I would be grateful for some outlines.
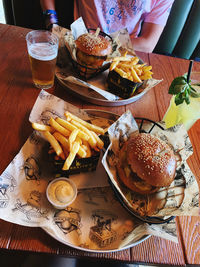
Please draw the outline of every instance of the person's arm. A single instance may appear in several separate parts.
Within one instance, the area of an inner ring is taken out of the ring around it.
[[[155,2],[154,3],[150,12],[144,14],[144,21],[142,26],[142,30],[140,35],[138,38],[132,39],[133,44],[136,51],[151,52],[153,51],[157,43],[166,24],[174,0],[157,0],[151,2]]]
[[[48,10],[55,10],[55,0],[40,0],[40,4],[42,8],[43,11]]]
[[[159,39],[164,28],[164,26],[157,24],[144,22],[142,28],[141,34],[140,36],[136,38],[132,38],[131,40],[133,44],[134,50],[139,51],[150,53],[153,51]]]
[[[43,11],[43,13],[45,17],[44,19],[45,19],[46,28],[49,30],[51,30],[53,24],[58,24],[57,14],[55,8],[55,0],[40,0],[40,4]]]

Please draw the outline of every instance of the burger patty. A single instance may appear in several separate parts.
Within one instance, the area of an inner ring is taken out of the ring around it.
[[[83,52],[79,49],[78,48],[76,54],[78,62],[83,65],[86,66],[97,68],[102,66],[103,62],[105,61],[107,57],[105,56],[99,56],[89,55]]]

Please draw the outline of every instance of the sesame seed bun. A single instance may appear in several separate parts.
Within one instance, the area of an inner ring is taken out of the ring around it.
[[[112,47],[110,41],[105,38],[104,36],[100,35],[96,36],[95,33],[87,33],[78,37],[76,41],[75,41],[77,49],[76,56],[79,63],[85,66],[93,67],[96,68],[101,67],[103,63],[106,59],[108,55],[112,52]]]
[[[112,49],[110,41],[105,38],[104,36],[100,35],[96,36],[95,33],[85,33],[87,34],[80,35],[75,42],[78,49],[85,53],[86,54],[96,56],[103,56],[103,57],[108,55],[111,53]]]
[[[142,194],[149,194],[154,192],[158,190],[158,188],[152,186],[146,183],[137,176],[136,173],[133,173],[127,161],[127,147],[128,143],[127,141],[120,151],[119,159],[120,163],[120,164],[117,165],[117,172],[120,179],[124,185],[133,191]]]
[[[120,152],[119,164],[117,168],[117,171],[120,178],[125,185],[132,190],[141,194],[147,194],[155,192],[161,187],[166,187],[170,185],[174,179],[175,175],[176,167],[176,161],[175,156],[172,149],[164,142],[158,138],[150,134],[146,133],[139,133],[137,132],[132,135],[122,148]]]

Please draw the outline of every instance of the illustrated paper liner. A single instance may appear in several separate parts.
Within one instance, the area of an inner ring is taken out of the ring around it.
[[[130,209],[135,212],[135,214],[145,218],[147,216],[179,216],[183,215],[192,216],[199,215],[199,191],[198,184],[186,161],[189,156],[193,153],[193,150],[186,130],[182,124],[172,128],[163,130],[158,127],[152,127],[152,123],[147,123],[143,128],[152,129],[151,133],[172,146],[176,156],[178,158],[175,179],[167,189],[163,187],[156,193],[146,195],[142,195],[135,193],[120,183],[115,166],[118,164],[118,156],[120,149],[124,143],[129,137],[131,133],[138,130],[138,126],[130,111],[126,111],[108,130],[111,142],[110,146],[104,155],[102,162],[114,186]],[[163,123],[160,124],[164,127]]]
[[[152,226],[142,222],[126,211],[120,204],[108,182],[108,177],[100,159],[96,171],[92,172],[78,174],[69,176],[77,184],[78,194],[76,200],[64,210],[57,210],[51,206],[47,200],[45,192],[48,184],[54,177],[52,171],[52,166],[49,162],[46,150],[48,146],[48,142],[42,138],[37,132],[33,131],[19,152],[1,175],[0,178],[0,218],[7,221],[24,226],[35,227],[41,227],[56,239],[65,244],[88,251],[115,251],[127,248],[141,242],[151,235],[157,235],[175,242],[177,242],[176,229],[175,221],[170,221],[168,224]],[[32,110],[29,118],[30,122],[47,122],[50,116],[61,116],[67,110],[84,119],[99,122],[101,126],[107,127],[114,122],[104,118],[90,117],[86,112],[50,94],[45,91],[41,91]]]

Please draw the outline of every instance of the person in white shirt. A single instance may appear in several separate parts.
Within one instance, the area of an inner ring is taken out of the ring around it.
[[[82,17],[85,24],[88,28],[95,28],[100,27],[101,30],[108,34],[123,28],[127,28],[130,35],[133,46],[136,51],[149,52],[153,51],[158,41],[167,21],[170,11],[172,5],[175,0],[119,0],[74,0],[74,20],[80,17]],[[40,0],[41,6],[43,10],[47,14],[53,12],[49,16],[50,20],[47,20],[49,24],[60,23],[56,19],[55,0]]]

